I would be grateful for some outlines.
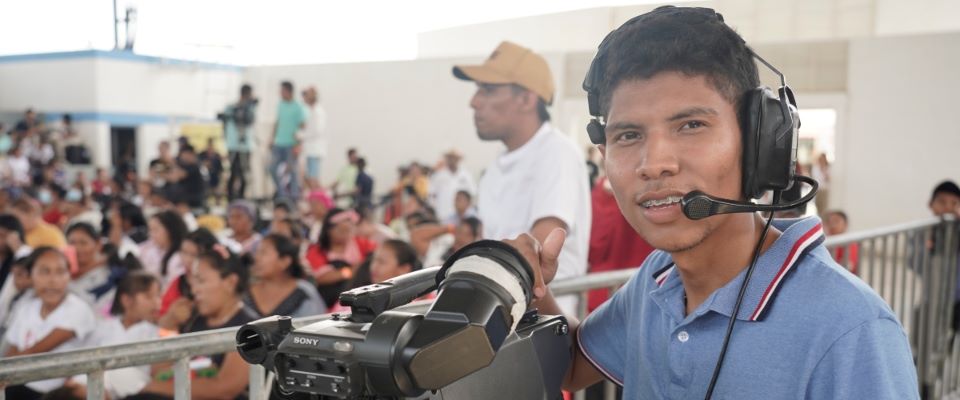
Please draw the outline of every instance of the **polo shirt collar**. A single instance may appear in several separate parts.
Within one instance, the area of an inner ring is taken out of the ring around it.
[[[505,153],[498,157],[497,162],[500,168],[506,169],[513,165],[518,161],[524,158],[526,154],[535,151],[536,143],[543,140],[547,135],[547,133],[553,129],[549,122],[544,122],[532,138],[518,148]]]
[[[775,219],[771,225],[783,233],[759,258],[748,286],[737,318],[746,321],[762,321],[769,311],[780,289],[786,280],[810,251],[823,243],[824,235],[821,221],[817,216],[800,219]],[[738,294],[746,273],[746,268],[734,279],[713,293],[694,313],[701,314],[705,311],[704,307],[729,317],[733,312]],[[671,263],[655,271],[652,276],[654,282],[659,288],[654,292],[670,293],[670,295],[684,296],[677,268]]]

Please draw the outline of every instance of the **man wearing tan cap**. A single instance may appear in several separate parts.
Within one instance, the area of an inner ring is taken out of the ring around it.
[[[503,142],[507,149],[486,170],[479,183],[477,204],[479,217],[483,224],[484,239],[511,239],[527,232],[542,243],[550,232],[557,228],[566,230],[567,238],[560,255],[556,279],[565,279],[584,275],[587,268],[587,256],[591,219],[590,196],[584,159],[574,143],[549,123],[550,116],[546,108],[554,99],[554,87],[552,75],[544,58],[528,49],[510,42],[502,42],[482,65],[453,67],[453,75],[460,79],[477,83],[477,90],[470,102],[478,135],[482,140]],[[577,303],[576,296],[560,296],[556,301],[566,313],[575,314]]]

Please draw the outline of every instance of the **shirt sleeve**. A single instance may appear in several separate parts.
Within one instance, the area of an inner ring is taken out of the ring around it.
[[[578,229],[575,225],[578,206],[584,206],[578,203],[581,197],[578,186],[581,181],[586,182],[586,173],[580,162],[561,155],[555,159],[550,159],[549,163],[541,163],[541,169],[552,171],[547,174],[539,174],[533,182],[533,200],[530,206],[530,218],[528,222],[530,229],[540,219],[551,217],[557,218],[564,222],[568,229]]]
[[[834,343],[815,367],[807,387],[805,399],[839,399],[844,398],[855,399],[919,399],[919,393],[916,373],[906,335],[897,322],[887,318],[878,318],[862,324],[842,336]]]
[[[634,274],[630,281],[614,294],[609,301],[603,304],[589,315],[580,326],[576,337],[579,350],[601,373],[614,382],[622,386],[626,361],[624,349],[628,348],[626,341],[628,336],[623,333],[627,331],[627,319],[632,299],[640,280],[638,275]],[[639,340],[635,336],[629,340]],[[639,271],[646,271],[642,267]]]

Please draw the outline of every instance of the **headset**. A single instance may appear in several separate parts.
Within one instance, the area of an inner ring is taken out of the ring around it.
[[[723,199],[695,190],[684,195],[681,201],[682,211],[687,218],[696,220],[719,214],[751,212],[766,212],[770,213],[754,251],[729,322],[721,350],[705,398],[710,399],[721,369],[735,322],[748,284],[775,211],[789,210],[812,200],[818,190],[818,183],[809,177],[796,174],[798,133],[800,121],[795,98],[782,73],[769,63],[747,47],[752,57],[759,61],[779,77],[780,86],[775,95],[770,88],[762,86],[745,92],[739,113],[743,145],[742,172],[742,195],[747,201]],[[586,128],[592,144],[605,144],[605,117],[601,109],[601,82],[606,70],[606,60],[610,48],[624,27],[643,22],[652,16],[698,16],[705,22],[715,19],[725,25],[722,15],[709,8],[679,8],[672,6],[661,6],[650,12],[630,19],[619,28],[609,33],[600,44],[582,85],[587,94],[589,111],[592,117]],[[779,205],[780,194],[800,181],[812,187],[805,197]],[[750,201],[761,198],[768,190],[773,192],[773,204],[757,204]]]

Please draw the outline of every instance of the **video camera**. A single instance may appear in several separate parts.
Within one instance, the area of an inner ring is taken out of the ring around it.
[[[527,308],[532,299],[533,271],[517,251],[504,243],[486,240],[466,246],[452,256],[443,266],[426,269],[343,293],[340,297],[341,304],[351,307],[351,315],[332,315],[330,319],[295,328],[291,317],[273,316],[244,325],[237,333],[237,351],[248,363],[261,365],[276,374],[274,389],[282,398],[311,399],[534,399],[555,400],[561,397],[560,386],[570,361],[570,337],[567,322],[562,316],[542,316]],[[436,289],[439,293],[434,301],[409,302]]]
[[[231,122],[234,123],[240,135],[239,140],[241,144],[245,143],[247,130],[253,124],[255,117],[255,108],[258,103],[258,98],[254,98],[246,100],[242,100],[231,106],[224,112],[217,114],[216,118],[224,124],[224,129],[226,129],[226,125]]]

